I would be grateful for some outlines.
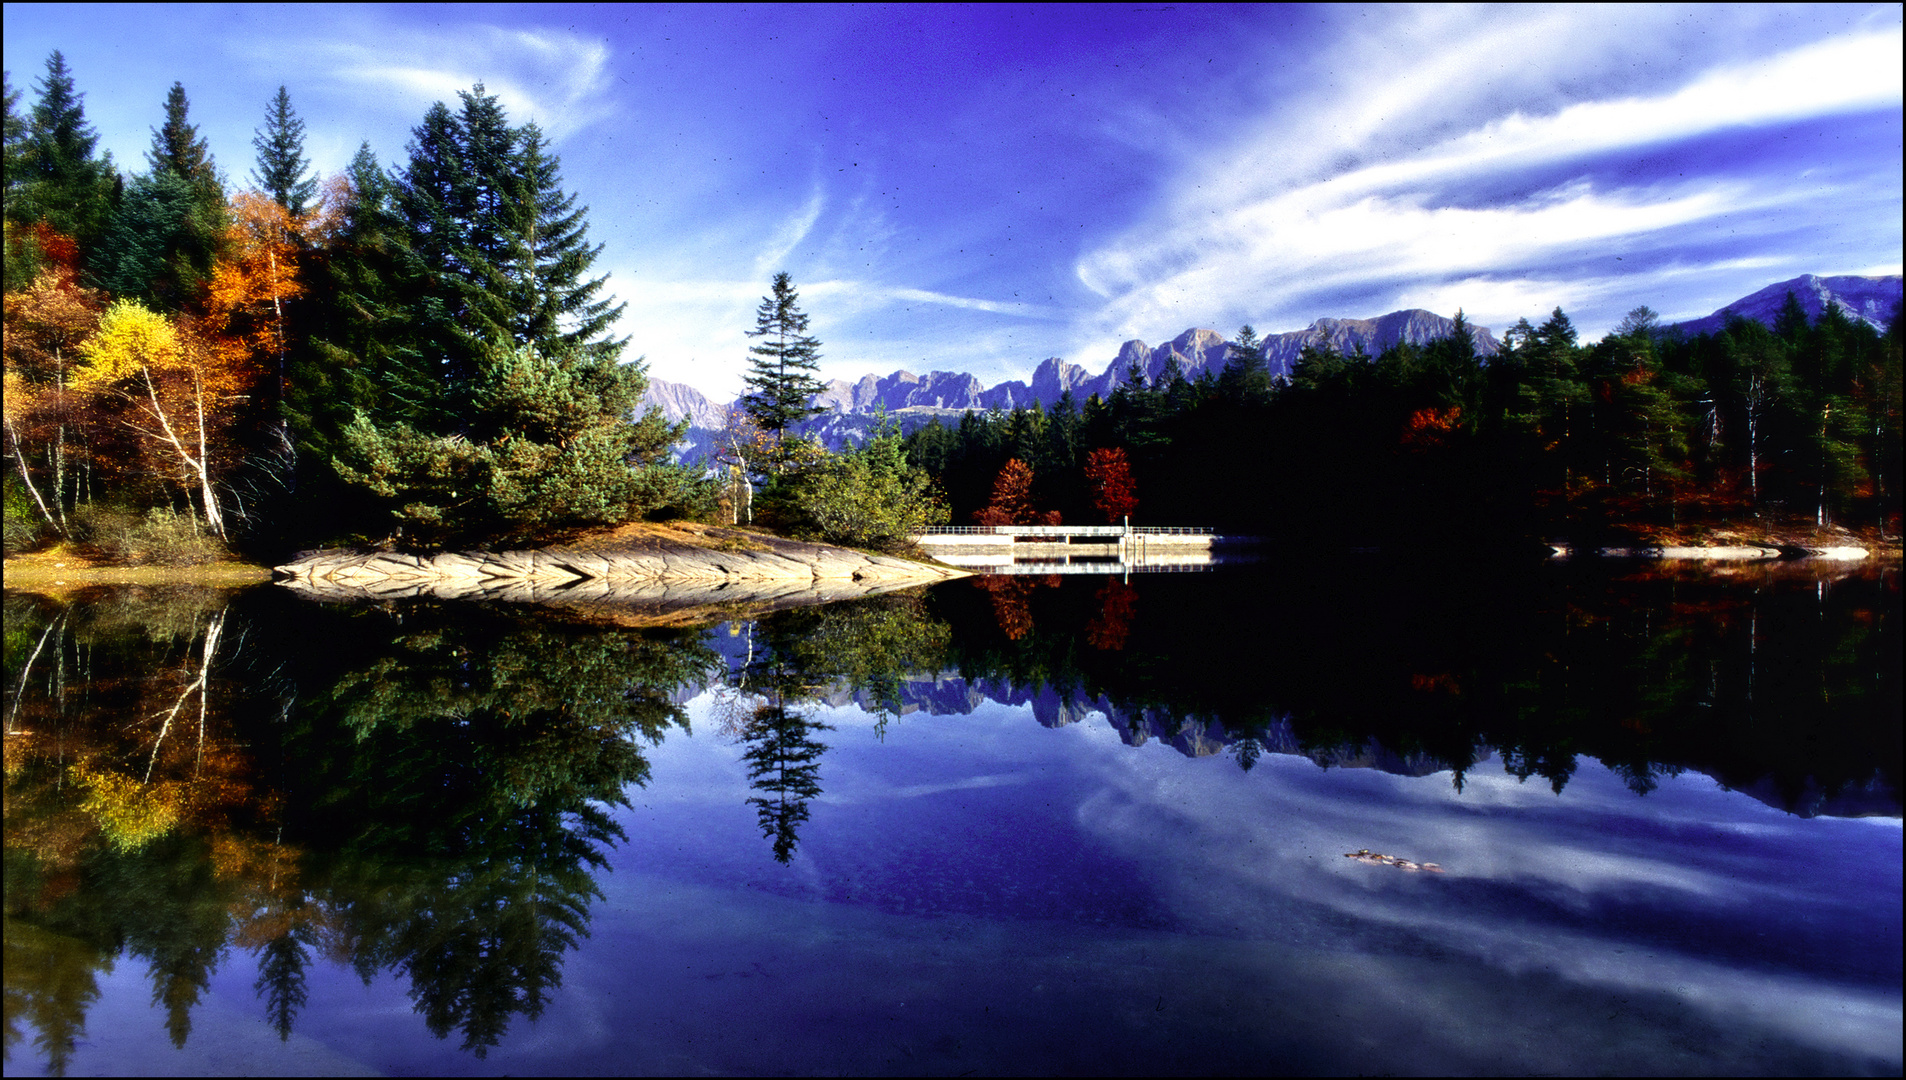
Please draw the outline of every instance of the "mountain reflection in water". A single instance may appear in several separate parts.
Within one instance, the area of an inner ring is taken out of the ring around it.
[[[1282,981],[1327,953],[1436,959],[1438,920],[1517,952],[1512,924],[1601,948],[1602,934],[1652,951],[1703,940],[1703,963],[1767,969],[1794,983],[1801,1011],[1844,1008],[1830,986],[1898,1021],[1898,862],[1849,896],[1812,897],[1806,914],[1769,901],[1764,926],[1721,921],[1661,897],[1707,895],[1719,884],[1763,899],[1790,871],[1743,869],[1745,836],[1725,824],[1699,824],[1674,778],[1692,769],[1794,815],[1899,815],[1900,714],[1898,575],[1787,568],[1729,576],[1546,567],[1525,574],[1267,568],[1127,580],[1039,576],[984,577],[897,595],[783,612],[706,631],[605,629],[510,605],[416,602],[365,606],[317,605],[272,590],[103,589],[58,599],[9,592],[6,599],[6,1048],[8,1069],[150,1068],[139,1057],[83,1066],[87,1047],[102,1037],[88,1018],[136,968],[167,1039],[183,1049],[235,949],[250,955],[256,1008],[285,1044],[345,1024],[325,1006],[345,970],[372,992],[396,980],[425,1027],[461,1059],[406,1051],[399,1060],[440,1072],[485,1068],[486,1054],[517,1053],[497,1068],[632,1069],[626,1058],[520,1057],[548,1041],[514,1033],[570,1023],[564,1002],[630,1015],[598,975],[648,951],[748,951],[691,923],[672,936],[629,918],[664,895],[830,902],[912,918],[1046,919],[1168,935],[1154,944],[1191,957],[1182,934],[1267,935],[1263,949],[1295,949]],[[1898,1071],[1897,1042],[1866,1034],[1821,1049],[1816,1022],[1788,1020],[1763,1054],[1697,1056],[1668,1071]],[[1160,1058],[1123,1012],[1101,1023],[1126,1065],[1170,1071],[1265,1069],[1263,1035],[1207,1033],[1204,1051]],[[869,1070],[855,1027],[805,1032],[821,1057],[723,1060],[720,1071]],[[1281,1071],[1462,1069],[1464,1059],[1425,1052],[1418,1069],[1371,1049],[1286,1046]],[[1031,724],[1112,734],[1236,763],[1217,774],[1132,756],[1129,765]],[[1091,1069],[1096,1058],[970,1035],[979,1057],[930,1059],[996,1070]],[[1593,900],[1569,900],[1593,859],[1656,863],[1672,847],[1682,867]],[[1342,867],[1306,871],[1274,887],[1258,882],[1257,861],[1300,836]],[[886,971],[837,927],[791,985],[837,967]],[[1449,868],[1426,885],[1342,857],[1363,847]],[[1800,865],[1831,857],[1806,851],[1798,835],[1754,851]],[[922,984],[921,997],[972,992],[993,976],[948,974],[940,992]],[[1288,907],[1279,930],[1244,931],[1255,905]],[[1131,971],[1176,969],[1128,957],[1103,989],[1130,991]],[[1383,912],[1372,889],[1416,895],[1407,914]],[[1564,796],[1556,812],[1526,801],[1526,779]],[[1176,873],[1207,883],[1194,897],[1166,884]],[[1610,782],[1649,798],[1608,803]],[[1695,978],[1672,964],[1635,978]],[[1231,853],[1186,838],[1226,836]]]

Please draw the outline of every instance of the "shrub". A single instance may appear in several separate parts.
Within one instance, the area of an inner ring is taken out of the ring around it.
[[[4,480],[4,552],[9,555],[28,550],[38,545],[44,533],[45,523],[24,486],[9,473]]]
[[[801,474],[792,484],[792,501],[798,514],[797,530],[832,543],[893,551],[911,547],[911,537],[928,527],[947,523],[950,515],[925,471],[908,465],[896,431],[883,429],[862,449],[840,454]]]
[[[77,509],[72,516],[74,539],[95,549],[103,556],[117,562],[179,566],[197,565],[216,560],[225,554],[225,548],[215,537],[201,530],[197,522],[190,517],[165,507],[152,508],[143,514],[125,508],[95,505]]]

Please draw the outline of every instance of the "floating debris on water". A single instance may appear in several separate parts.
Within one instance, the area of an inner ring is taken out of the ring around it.
[[[1345,857],[1369,864],[1392,866],[1405,871],[1425,871],[1433,873],[1445,873],[1437,863],[1422,863],[1374,852],[1367,849],[1360,849],[1355,852],[1345,853]]]

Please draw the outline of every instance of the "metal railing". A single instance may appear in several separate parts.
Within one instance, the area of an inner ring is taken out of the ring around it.
[[[1006,525],[1002,526],[948,526],[930,527],[922,531],[921,535],[1088,536],[1116,537],[1120,536],[1173,535],[1206,536],[1215,534],[1214,529],[1203,527],[1127,527],[1115,525],[1096,526]]]

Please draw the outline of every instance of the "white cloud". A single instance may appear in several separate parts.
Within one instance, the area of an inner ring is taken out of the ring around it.
[[[788,257],[801,242],[810,234],[825,208],[825,197],[820,185],[816,183],[812,188],[809,198],[802,208],[782,224],[765,244],[754,262],[755,276],[762,277],[783,270]]]
[[[1280,102],[1273,119],[1228,149],[1204,155],[1182,170],[1158,213],[1077,260],[1077,279],[1106,302],[1079,325],[1075,339],[1101,354],[1106,344],[1232,315],[1281,329],[1303,326],[1316,316],[1379,313],[1314,310],[1324,294],[1354,292],[1390,306],[1463,307],[1483,325],[1585,300],[1597,288],[1635,290],[1645,274],[1580,280],[1558,271],[1563,265],[1706,231],[1738,240],[1749,226],[1741,215],[1823,203],[1833,195],[1825,181],[1700,181],[1631,185],[1575,181],[1513,200],[1473,206],[1450,196],[1480,177],[1682,139],[1718,130],[1881,106],[1901,100],[1901,35],[1897,26],[1824,40],[1751,62],[1730,62],[1649,93],[1617,93],[1536,112],[1513,102],[1532,68],[1558,83],[1588,80],[1607,43],[1600,11],[1544,10],[1526,16],[1491,8],[1487,20],[1449,11],[1411,12],[1389,36],[1351,35],[1311,68],[1362,72],[1342,98],[1303,97]],[[1516,55],[1514,71],[1477,60],[1492,55]],[[1541,43],[1574,41],[1587,62]],[[1768,260],[1790,266],[1794,251]]]
[[[457,94],[480,82],[501,101],[515,124],[533,120],[557,144],[608,114],[609,50],[604,42],[557,30],[510,30],[492,26],[434,27],[428,32],[384,25],[359,28],[350,40],[303,41],[297,46],[334,79],[371,93],[388,95],[409,114],[418,115],[433,102],[455,103]]]

